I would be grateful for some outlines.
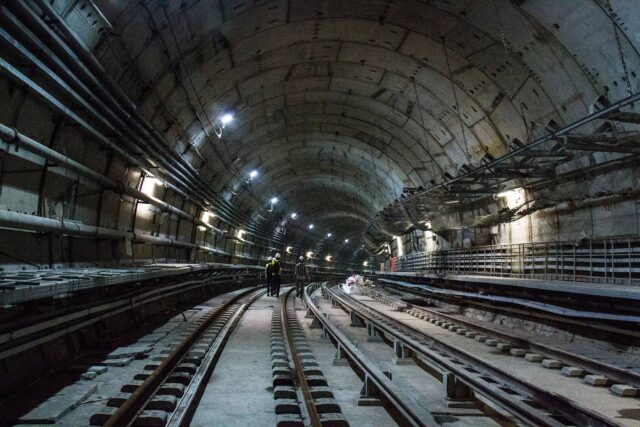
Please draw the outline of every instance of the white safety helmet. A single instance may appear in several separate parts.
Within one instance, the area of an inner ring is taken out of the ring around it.
[[[302,256],[301,256],[299,257],[299,261],[302,261],[300,262],[304,261],[304,257]]]
[[[275,258],[276,259],[278,259],[278,261],[281,257],[280,253],[276,253]]]
[[[273,259],[273,257],[269,256],[268,259],[268,261],[272,261]]]

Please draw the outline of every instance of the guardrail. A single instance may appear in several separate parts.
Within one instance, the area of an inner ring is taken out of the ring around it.
[[[474,248],[412,253],[398,258],[396,262],[396,271],[449,274],[473,274],[491,276],[619,284],[640,284],[640,238],[589,239],[584,240],[530,243],[474,247]]]

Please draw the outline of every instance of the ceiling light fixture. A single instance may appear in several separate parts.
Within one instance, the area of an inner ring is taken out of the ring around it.
[[[146,175],[143,179],[141,190],[144,193],[150,196],[154,196],[155,187],[163,185],[162,181],[152,175]]]
[[[220,121],[223,127],[230,123],[234,120],[234,118],[233,114],[229,113],[225,113],[220,117]]]
[[[314,224],[309,224],[308,228],[311,230],[314,228]]]
[[[230,113],[225,113],[223,114],[217,118],[216,122],[213,126],[213,129],[218,138],[222,138],[223,129],[224,129],[227,124],[231,123],[234,119],[234,115]]]
[[[215,214],[208,211],[203,211],[201,218],[202,221],[208,223],[208,220],[215,217]]]

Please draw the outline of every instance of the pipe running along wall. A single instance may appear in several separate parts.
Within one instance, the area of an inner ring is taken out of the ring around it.
[[[186,212],[155,197],[146,194],[140,191],[124,185],[93,170],[47,147],[9,127],[0,123],[0,138],[4,139],[7,143],[16,145],[16,148],[23,148],[48,160],[71,170],[82,176],[99,184],[108,189],[116,191],[137,199],[157,206],[171,214],[190,221],[196,225],[204,227],[208,230],[220,234],[225,234],[222,230],[218,229]]]
[[[0,226],[7,228],[12,228],[20,230],[37,232],[58,233],[65,235],[79,237],[124,241],[128,240],[138,243],[145,243],[199,250],[221,255],[232,256],[237,256],[228,252],[219,249],[178,240],[166,237],[154,236],[143,234],[138,234],[128,231],[117,230],[101,227],[83,224],[70,220],[48,218],[4,210],[0,210]]]

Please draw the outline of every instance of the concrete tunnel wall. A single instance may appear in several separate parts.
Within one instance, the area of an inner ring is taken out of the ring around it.
[[[123,265],[151,262],[214,261],[252,264],[291,245],[290,259],[313,250],[319,266],[353,268],[372,258],[362,248],[363,236],[381,210],[400,197],[403,187],[425,187],[460,173],[462,165],[478,166],[487,153],[496,158],[508,151],[514,138],[525,143],[546,133],[550,120],[561,126],[586,116],[599,96],[613,102],[639,90],[640,13],[633,0],[564,2],[550,0],[471,2],[270,1],[266,2],[224,1],[213,4],[206,1],[119,3],[57,0],[11,3],[2,6],[2,76],[0,80],[0,123],[117,182],[120,188],[109,188],[71,172],[62,164],[50,164],[7,138],[1,138],[0,209],[131,233],[128,239],[61,237],[57,232],[0,230],[0,264],[6,269]],[[628,165],[525,196],[545,199],[544,207],[512,222],[480,227],[477,219],[502,207],[505,202],[428,218],[450,246],[561,240],[638,234],[638,166]],[[62,46],[86,46],[105,70],[102,75],[87,54],[77,54],[90,73],[84,75],[63,52]],[[572,168],[595,166],[615,159],[615,154],[585,152],[573,160]],[[126,186],[150,194],[183,213],[179,214],[124,193]],[[216,120],[225,111],[235,112],[235,121],[223,130],[222,139],[215,136]],[[43,54],[34,39],[45,40],[53,55]],[[251,169],[260,170],[260,177],[247,185],[246,176]],[[618,131],[636,131],[636,123],[617,124]],[[281,202],[269,213],[268,198],[280,196]],[[211,230],[198,223],[206,210],[216,214],[205,221]],[[145,176],[146,171],[158,176],[162,185]],[[405,230],[391,227],[385,238]],[[65,24],[44,24],[42,16]],[[141,120],[150,124],[145,130],[136,130]],[[244,241],[235,238],[239,230],[245,230]],[[292,210],[300,214],[297,221],[290,220]],[[168,158],[178,166],[157,163]],[[169,239],[155,243],[145,236]],[[23,50],[41,59],[35,63]],[[108,117],[109,109],[122,123]]]

